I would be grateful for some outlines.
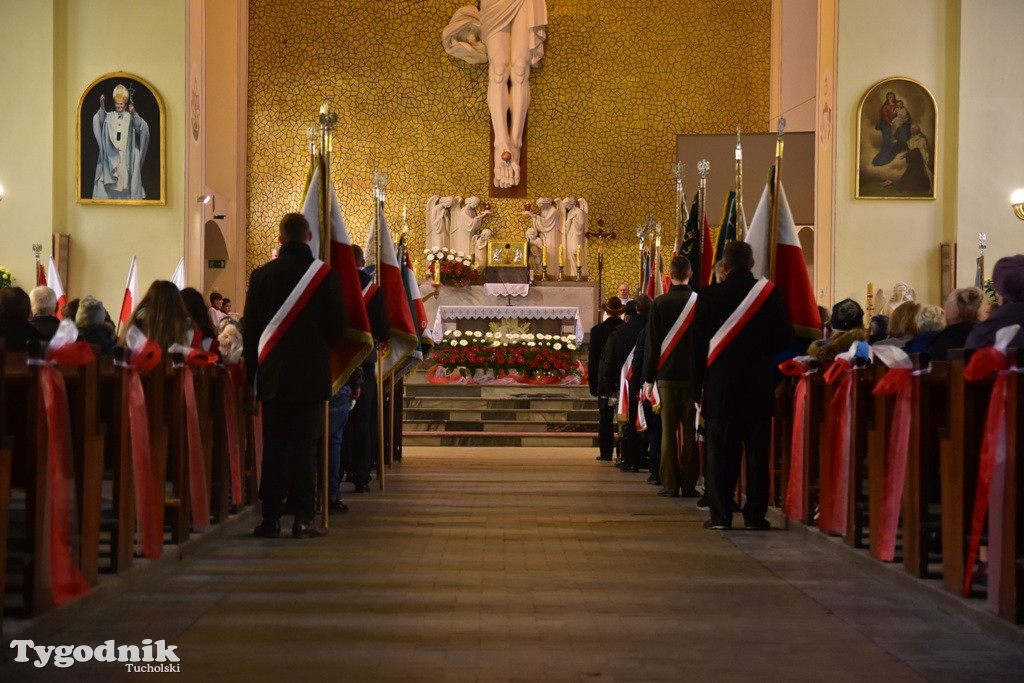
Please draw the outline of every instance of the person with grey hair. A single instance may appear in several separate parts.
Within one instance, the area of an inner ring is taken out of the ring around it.
[[[100,353],[104,355],[111,354],[116,342],[113,331],[107,324],[107,313],[102,302],[91,296],[86,296],[80,300],[74,321],[79,331],[78,340],[99,347]]]
[[[981,311],[984,301],[984,294],[978,287],[965,287],[953,290],[946,299],[945,306],[946,327],[935,336],[928,346],[927,353],[932,360],[943,360],[947,358],[949,349],[963,348],[971,332],[981,317]]]
[[[37,286],[29,292],[32,316],[29,321],[40,333],[45,340],[50,340],[55,334],[60,322],[59,318],[55,316],[57,301],[56,294],[52,288],[45,286]]]

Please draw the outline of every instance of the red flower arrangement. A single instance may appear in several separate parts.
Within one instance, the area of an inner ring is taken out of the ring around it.
[[[425,250],[426,259],[428,263],[427,274],[433,281],[439,284],[459,287],[466,286],[478,273],[469,257],[462,252],[458,252],[442,247],[437,247]],[[440,273],[435,272],[440,267]]]
[[[444,339],[435,349],[433,355],[437,368],[447,376],[475,377],[477,369],[491,375],[496,379],[507,377],[530,383],[557,383],[566,377],[582,375],[578,362],[572,356],[577,347],[573,338],[550,335],[515,334],[506,336],[499,334],[455,331],[447,331]]]

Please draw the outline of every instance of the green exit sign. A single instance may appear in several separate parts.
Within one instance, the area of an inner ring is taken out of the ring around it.
[[[215,269],[222,269],[226,267],[226,259],[218,259],[220,260],[213,259],[209,259],[208,262],[208,268]]]

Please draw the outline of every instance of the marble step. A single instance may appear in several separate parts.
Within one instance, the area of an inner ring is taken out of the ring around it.
[[[427,446],[460,447],[468,446],[489,447],[598,447],[598,438],[596,434],[588,433],[572,433],[568,432],[553,434],[513,432],[416,432],[404,431],[403,436],[403,446]]]
[[[576,410],[558,409],[547,407],[524,409],[457,409],[449,405],[436,408],[414,408],[407,405],[404,410],[405,420],[438,421],[499,421],[540,422],[556,422],[597,423],[598,415],[597,410]]]
[[[407,415],[403,423],[403,434],[422,432],[496,432],[549,433],[553,434],[570,433],[582,433],[597,434],[598,422],[580,422],[560,420],[550,421],[535,421],[497,420],[482,421],[464,420],[432,420],[410,419]]]
[[[587,399],[537,398],[532,399],[516,398],[489,399],[480,397],[451,397],[428,396],[424,397],[406,397],[404,403],[405,409],[425,409],[458,411],[473,410],[552,410],[563,411],[596,410],[596,400],[591,397]]]
[[[509,399],[527,399],[542,398],[578,400],[591,398],[587,384],[566,386],[552,385],[437,385],[424,382],[405,382],[404,393],[407,398],[418,397]]]

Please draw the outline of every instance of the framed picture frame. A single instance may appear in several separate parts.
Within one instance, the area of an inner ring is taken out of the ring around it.
[[[858,110],[857,168],[855,175],[855,197],[881,199],[936,199],[936,153],[937,107],[933,96],[925,86],[911,78],[893,77],[876,83],[863,95]]]
[[[77,150],[76,199],[79,204],[166,205],[165,108],[159,93],[144,78],[124,72],[112,72],[95,79],[80,96],[77,113]]]

